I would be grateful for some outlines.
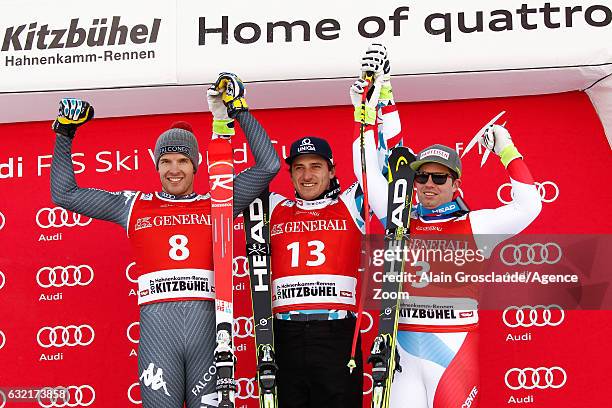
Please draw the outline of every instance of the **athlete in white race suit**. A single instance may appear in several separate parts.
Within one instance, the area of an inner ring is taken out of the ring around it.
[[[479,404],[478,358],[477,337],[478,317],[474,286],[451,288],[437,288],[426,284],[404,287],[411,296],[401,304],[397,341],[402,372],[396,372],[391,391],[391,407],[396,408],[476,408]],[[489,257],[496,245],[526,228],[541,212],[541,198],[522,156],[515,147],[508,131],[503,126],[491,125],[483,134],[479,143],[499,156],[508,173],[513,191],[513,202],[498,208],[467,211],[461,200],[457,199],[462,175],[460,158],[453,149],[442,145],[432,145],[422,150],[411,167],[416,171],[415,185],[418,204],[411,214],[409,247],[427,246],[428,236],[434,239],[440,235],[461,240],[460,245],[473,250],[480,250],[485,258]],[[376,215],[385,225],[387,206],[386,158],[389,154],[384,150],[395,143],[387,143],[398,135],[400,129],[399,115],[392,105],[393,97],[379,103],[379,128],[383,130],[377,136],[373,128],[366,131],[366,167],[382,171],[367,171],[369,204]],[[441,266],[418,260],[407,266],[408,272],[423,273]],[[357,177],[361,182],[361,164],[358,139],[353,146],[354,170]],[[362,89],[363,85],[358,79],[353,88]],[[380,53],[386,52],[382,46]]]
[[[90,217],[115,222],[127,231],[136,263],[135,273],[138,278],[138,303],[140,307],[140,336],[138,352],[138,373],[143,406],[149,408],[204,408],[218,405],[215,389],[215,365],[213,361],[215,342],[215,323],[213,257],[210,194],[195,194],[193,184],[200,160],[197,140],[188,124],[183,122],[162,133],[157,140],[154,152],[155,165],[160,177],[162,191],[147,193],[132,191],[111,192],[77,186],[71,158],[72,143],[77,127],[93,118],[93,108],[86,102],[74,99],[65,99],[60,102],[60,112],[52,127],[57,134],[51,172],[51,190],[53,201],[62,207]],[[245,88],[234,74],[223,73],[207,93],[210,110],[213,114],[213,137],[229,137],[234,134],[234,118],[240,123],[255,159],[256,164],[237,175],[234,180],[234,217],[265,189],[280,167],[279,159],[265,131],[250,113],[240,92],[235,92],[233,99],[225,90],[231,81],[234,90]]]

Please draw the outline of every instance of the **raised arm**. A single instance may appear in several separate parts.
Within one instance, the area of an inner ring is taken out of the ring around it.
[[[243,130],[255,160],[255,165],[244,170],[235,177],[234,184],[234,206],[233,213],[234,217],[238,216],[269,184],[280,169],[280,160],[267,134],[263,128],[248,110],[248,106],[244,97],[244,84],[235,74],[227,73],[222,73],[216,82],[207,92],[209,107],[213,115],[213,137],[231,137],[235,132],[233,120],[237,120]]]
[[[498,155],[506,169],[512,186],[513,200],[509,204],[493,209],[486,209],[470,212],[470,219],[476,242],[479,248],[484,248],[487,257],[499,243],[508,238],[519,233],[535,220],[542,208],[541,197],[534,183],[533,178],[521,155],[513,143],[509,133],[503,126],[493,125],[486,130],[481,140],[484,146]]]
[[[388,158],[391,148],[402,144],[400,132],[401,126],[399,115],[394,101],[390,78],[390,64],[386,48],[380,44],[371,44],[362,59],[361,68],[362,72],[374,72],[374,79],[366,98],[366,110],[370,111],[364,116],[369,123],[365,126],[365,156],[366,162],[369,204],[372,210],[382,223],[386,224],[387,198],[387,188],[388,184],[386,179]],[[361,160],[360,125],[358,112],[361,108],[361,99],[366,84],[363,79],[359,79],[353,85],[350,91],[351,99],[355,107],[355,140],[353,144],[353,166],[355,175],[362,186],[363,183]]]
[[[127,229],[130,207],[137,193],[128,191],[118,192],[111,192],[90,188],[80,188],[76,182],[71,155],[73,140],[78,126],[82,125],[93,118],[93,108],[87,102],[75,99],[63,99],[60,103],[60,112],[53,124],[53,129],[56,134],[56,139],[51,168],[51,196],[54,203],[71,211],[94,218],[114,222]]]

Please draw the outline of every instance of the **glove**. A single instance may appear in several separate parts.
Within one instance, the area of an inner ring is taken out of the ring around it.
[[[245,91],[244,85],[240,79],[234,74],[225,72],[220,74],[214,85],[215,90],[222,92],[222,100],[227,109],[227,113],[230,118],[235,118],[239,112],[246,111],[248,110],[248,106],[244,97]]]
[[[213,133],[223,138],[229,138],[235,134],[234,120],[229,118],[227,109],[222,99],[222,92],[217,90],[213,84],[207,91],[207,98],[209,109],[213,116]]]
[[[52,124],[52,128],[55,132],[71,138],[73,138],[78,127],[91,120],[94,116],[94,108],[87,102],[79,99],[69,98],[63,98],[59,104],[59,112],[57,117]]]
[[[517,158],[522,158],[522,156],[514,145],[509,132],[501,125],[492,125],[487,127],[479,141],[485,148],[493,152],[499,156],[505,168],[513,160]]]
[[[359,123],[363,123],[373,125],[376,121],[378,100],[380,95],[383,79],[382,75],[374,78],[368,89],[364,102],[362,104],[363,93],[368,84],[367,80],[360,78],[352,85],[349,92],[352,103],[355,108],[354,113],[354,120]]]
[[[376,76],[390,74],[390,64],[387,51],[385,46],[377,43],[372,43],[368,48],[361,61],[362,78],[366,77],[366,73]]]

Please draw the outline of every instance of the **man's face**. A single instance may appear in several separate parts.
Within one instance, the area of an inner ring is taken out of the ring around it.
[[[311,154],[306,154],[298,156],[292,163],[290,170],[291,178],[295,189],[303,200],[312,200],[316,198],[329,188],[330,180],[335,176],[335,169],[330,169],[326,160],[319,155]]]
[[[451,176],[450,177],[451,172],[449,168],[438,163],[425,163],[418,169],[417,174],[420,173],[447,174],[449,175],[444,184],[440,185],[434,183],[432,177],[429,176],[426,183],[422,184],[415,181],[418,200],[426,209],[432,209],[452,200],[455,193],[459,188],[461,183],[460,179],[453,180]]]
[[[158,171],[159,173],[163,191],[167,193],[179,196],[187,195],[193,192],[194,169],[193,164],[189,158],[179,153],[169,153],[162,156],[159,161]]]

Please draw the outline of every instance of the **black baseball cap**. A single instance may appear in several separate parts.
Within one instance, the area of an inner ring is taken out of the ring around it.
[[[331,148],[327,141],[321,138],[310,136],[306,136],[295,141],[291,146],[289,156],[285,159],[286,163],[290,165],[296,157],[306,154],[315,154],[320,156],[329,161],[333,166],[333,157]]]

